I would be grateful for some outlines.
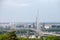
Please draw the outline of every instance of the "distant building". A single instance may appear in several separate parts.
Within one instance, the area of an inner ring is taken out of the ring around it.
[[[42,29],[43,31],[48,32],[60,32],[60,23],[44,23]]]
[[[36,23],[13,23],[15,24],[11,23],[0,23],[0,31],[7,31],[13,29],[17,30],[26,29],[32,30],[32,32],[35,31],[37,30]],[[39,26],[39,30],[43,31],[41,32],[46,32],[51,33],[60,34],[60,23],[40,23]],[[34,33],[35,33],[36,32],[34,32]]]

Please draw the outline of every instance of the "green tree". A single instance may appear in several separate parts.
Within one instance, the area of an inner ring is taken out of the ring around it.
[[[16,35],[15,32],[16,31],[10,31],[8,34],[8,40],[18,40]]]
[[[7,34],[0,34],[0,40],[7,40]]]
[[[60,40],[57,36],[47,36],[45,40]]]

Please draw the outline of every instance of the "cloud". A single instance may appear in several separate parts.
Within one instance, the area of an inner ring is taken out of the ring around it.
[[[9,0],[5,0],[7,1],[3,1],[3,5],[6,6],[22,6],[20,7],[28,6],[31,4],[29,3],[19,3],[15,1]]]

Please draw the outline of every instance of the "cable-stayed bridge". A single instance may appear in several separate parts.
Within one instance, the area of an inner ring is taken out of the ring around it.
[[[7,32],[11,30],[11,28],[15,30],[18,31],[18,30],[23,30],[26,29],[26,30],[32,30],[32,31],[35,31],[35,33],[37,33],[40,36],[56,35],[56,36],[60,36],[60,34],[56,34],[55,32],[48,32],[44,30],[43,32],[41,29],[42,29],[41,26],[38,27],[38,30],[36,26],[34,27],[34,26],[32,26],[32,23],[31,26],[30,26],[30,24],[27,23],[27,24],[18,24],[18,25],[12,24],[12,25],[8,25],[8,24],[0,24],[0,29],[1,29],[0,31],[2,30],[2,31],[7,31]],[[53,30],[53,28],[56,28],[60,30],[59,28],[60,28],[60,23],[45,23],[45,24],[43,23],[43,26],[42,27],[44,28],[45,27],[46,29],[52,29]],[[10,30],[4,30],[4,28],[9,29],[10,28]],[[18,26],[19,25],[19,27]],[[21,26],[21,25],[23,25]],[[24,26],[24,25],[26,25]],[[30,26],[30,27],[29,27]],[[32,26],[32,27],[31,26]],[[3,27],[3,28],[2,28]],[[35,27],[36,27],[36,28]],[[1,29],[2,28],[2,29]],[[50,30],[51,31],[51,30]],[[45,31],[45,32],[44,31]],[[35,34],[36,35],[36,34]]]

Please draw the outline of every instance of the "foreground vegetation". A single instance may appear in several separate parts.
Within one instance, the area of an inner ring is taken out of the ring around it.
[[[40,39],[34,38],[27,38],[17,37],[15,33],[15,31],[11,31],[9,32],[4,34],[0,34],[0,40],[60,40],[59,37],[55,36],[48,36],[43,38],[43,37],[38,38]]]

